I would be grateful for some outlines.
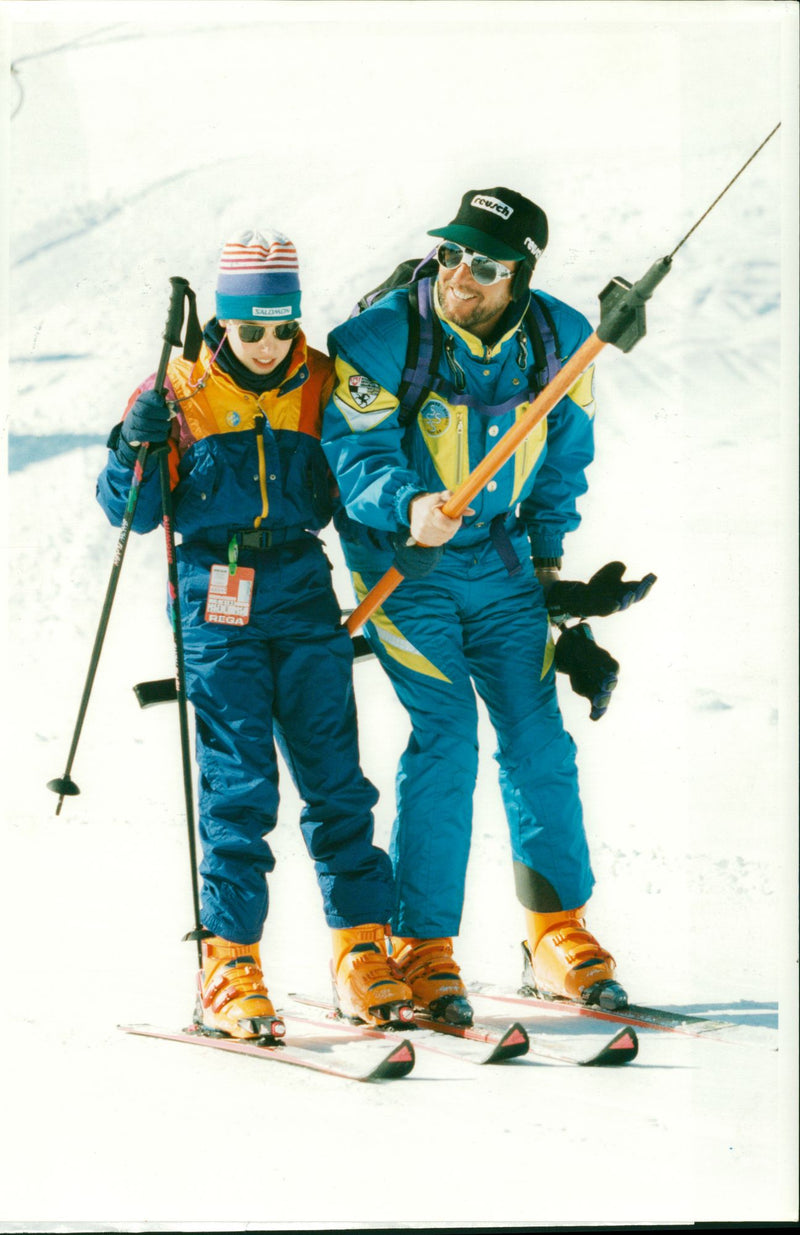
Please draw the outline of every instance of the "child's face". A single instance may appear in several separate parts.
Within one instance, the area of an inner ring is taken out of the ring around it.
[[[264,332],[262,338],[256,342],[245,342],[240,338],[238,327],[244,323],[233,319],[219,323],[227,329],[227,339],[234,355],[251,373],[264,375],[274,371],[288,353],[292,345],[293,339],[280,339],[276,337],[274,325],[266,325],[249,321],[246,325],[256,325],[262,327]]]

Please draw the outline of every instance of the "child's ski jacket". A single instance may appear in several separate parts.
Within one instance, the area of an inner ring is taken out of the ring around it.
[[[227,544],[233,532],[257,529],[288,538],[305,530],[318,531],[331,520],[335,488],[320,443],[322,410],[333,386],[333,366],[328,357],[309,347],[301,331],[294,342],[289,371],[279,386],[258,395],[243,389],[215,364],[205,342],[195,364],[181,357],[169,362],[167,396],[178,404],[169,445],[175,528],[185,543],[198,540],[211,544]],[[111,432],[109,461],[98,481],[97,498],[112,523],[120,524],[126,505],[133,472],[114,455],[120,425]],[[151,462],[143,481],[133,523],[134,531],[146,532],[156,527],[162,518],[159,471]],[[132,394],[126,413],[143,390],[154,387],[154,377],[150,377]]]

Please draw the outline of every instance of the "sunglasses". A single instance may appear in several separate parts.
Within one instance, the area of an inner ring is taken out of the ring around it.
[[[445,241],[439,247],[436,254],[438,263],[446,269],[454,269],[463,263],[468,267],[475,282],[484,286],[492,285],[504,279],[511,278],[513,273],[507,267],[492,259],[468,249],[452,241]]]
[[[238,334],[241,341],[247,343],[255,343],[261,341],[268,327],[264,325],[251,323],[239,323],[238,328]],[[274,325],[275,338],[283,341],[294,338],[298,334],[301,324],[295,320],[280,322]]]

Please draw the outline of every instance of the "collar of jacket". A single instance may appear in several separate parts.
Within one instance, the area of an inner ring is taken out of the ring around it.
[[[229,384],[238,390],[245,390],[259,400],[262,394],[274,392],[277,398],[302,385],[308,378],[309,374],[307,360],[308,344],[302,328],[295,337],[289,359],[289,367],[281,381],[273,387],[267,384],[262,385],[258,376],[254,373],[252,385],[238,382],[233,374],[227,371],[214,359],[216,348],[209,345],[208,337],[209,322],[204,331],[204,339],[199,357],[193,368],[191,382],[193,386],[202,388],[209,379],[225,384]]]
[[[445,316],[439,300],[438,282],[433,282],[433,304],[436,314],[445,330],[461,339],[472,355],[479,360],[488,360],[498,355],[506,344],[514,337],[525,315],[526,307],[512,301],[507,312],[513,308],[509,324],[507,323],[502,335],[491,345],[470,332],[456,325]]]

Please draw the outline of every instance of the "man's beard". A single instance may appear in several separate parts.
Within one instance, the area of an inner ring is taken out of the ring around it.
[[[461,301],[453,294],[449,300],[446,316],[461,328],[470,330],[499,318],[505,310],[507,305],[489,307],[482,299],[476,298],[475,302],[469,301]],[[440,305],[444,306],[444,299],[448,289],[438,288]],[[450,316],[453,304],[459,306],[456,310],[457,315]]]

